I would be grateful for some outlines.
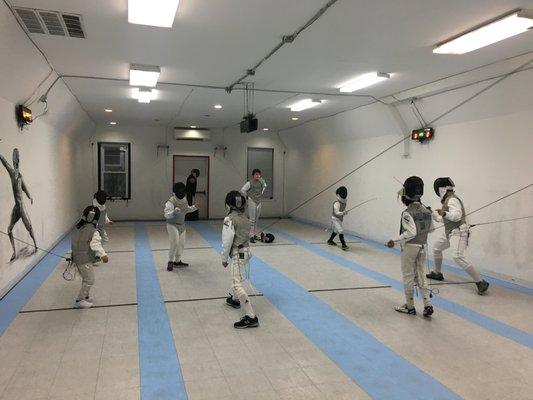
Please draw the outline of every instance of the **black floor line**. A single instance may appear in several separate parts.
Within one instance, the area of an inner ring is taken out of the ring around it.
[[[339,288],[327,289],[311,289],[307,291],[313,293],[318,292],[323,292],[344,291],[361,290],[372,289],[391,288],[391,286],[389,285],[382,285],[378,286],[358,287]]]
[[[444,285],[453,285],[470,284],[474,284],[477,282],[471,281],[463,281],[459,282],[449,281],[448,282],[444,282],[430,283],[429,285],[433,286]]]

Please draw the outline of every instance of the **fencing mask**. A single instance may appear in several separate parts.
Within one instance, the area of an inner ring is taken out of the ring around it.
[[[185,184],[181,182],[178,182],[174,184],[173,188],[173,192],[176,196],[178,199],[182,199],[185,197],[186,193],[186,188]]]
[[[446,192],[450,190],[454,190],[455,185],[451,178],[449,177],[441,177],[436,179],[433,186],[434,186],[434,190],[437,195],[438,196],[442,199],[446,193]]]
[[[246,198],[238,191],[234,190],[229,192],[226,196],[225,203],[227,207],[231,210],[233,210],[244,211],[246,203]]]
[[[424,185],[423,181],[420,177],[416,176],[411,176],[404,181],[403,187],[400,191],[399,194],[403,203],[407,205],[415,201],[419,201],[423,194]]]
[[[94,195],[94,198],[97,200],[98,204],[103,205],[106,203],[108,197],[106,192],[102,190],[98,190]]]
[[[274,241],[275,237],[273,234],[269,233],[261,233],[261,241],[265,243],[271,243]]]
[[[336,195],[337,195],[343,199],[346,199],[348,194],[347,188],[344,186],[340,186],[336,191]]]

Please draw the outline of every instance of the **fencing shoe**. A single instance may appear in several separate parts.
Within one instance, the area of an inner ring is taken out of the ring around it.
[[[330,239],[330,240],[327,241],[327,244],[333,246],[337,246],[337,245],[334,241]]]
[[[426,276],[427,278],[439,281],[443,281],[444,279],[444,277],[442,273],[441,272],[431,271],[430,273],[426,274]]]
[[[347,243],[343,243],[342,246],[342,250],[346,250],[345,251],[349,249],[349,247],[345,244]]]
[[[187,267],[190,265],[187,263],[185,263],[180,260],[181,261],[175,262],[174,261],[174,266],[179,267]]]
[[[167,264],[167,271],[173,271],[174,266],[174,262],[170,261]]]
[[[226,303],[227,305],[237,309],[241,308],[240,307],[240,301],[238,300],[233,299],[232,295],[230,294],[226,299]]]
[[[76,300],[74,307],[76,308],[83,309],[87,309],[92,307],[93,305],[94,304],[86,300]]]
[[[234,324],[234,328],[239,329],[251,328],[260,326],[259,325],[259,324],[257,316],[253,318],[252,318],[247,315],[245,315],[242,319]]]
[[[430,305],[424,307],[423,316],[425,317],[429,317],[433,314],[434,310],[432,306]]]
[[[481,295],[488,291],[489,285],[489,283],[484,280],[480,280],[482,281],[476,282],[476,285],[478,290],[478,294]]]
[[[413,308],[408,308],[407,304],[406,304],[399,306],[395,307],[395,310],[398,312],[411,315],[416,315],[416,310],[413,306]]]

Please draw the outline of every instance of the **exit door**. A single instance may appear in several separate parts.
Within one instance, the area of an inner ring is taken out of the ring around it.
[[[198,215],[199,219],[209,219],[209,156],[204,156],[173,155],[173,183],[182,182],[186,185],[187,179],[193,169],[198,169],[200,173],[197,179],[196,193],[193,199],[193,204],[198,204],[199,208]]]

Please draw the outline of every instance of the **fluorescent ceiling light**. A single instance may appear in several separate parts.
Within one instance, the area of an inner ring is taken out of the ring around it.
[[[306,99],[299,101],[289,106],[292,112],[297,112],[302,111],[319,105],[323,102],[321,100]]]
[[[173,24],[177,9],[179,4],[179,0],[128,0],[128,22],[134,24],[148,25],[153,26],[170,28]]]
[[[105,109],[104,111],[107,113],[110,113],[114,110],[110,109]]]
[[[113,121],[108,124],[112,125],[116,125],[118,123]]]
[[[522,33],[533,27],[533,11],[520,10],[511,14],[482,26],[437,46],[432,52],[439,54],[464,54]]]
[[[356,78],[342,84],[340,88],[340,92],[351,92],[356,91],[361,89],[375,84],[385,80],[390,79],[390,74],[377,72],[372,72],[361,75]]]
[[[217,104],[213,106],[215,107],[213,108],[218,109],[222,109],[222,105],[218,104]]]
[[[269,128],[263,128],[263,131],[269,131]]]
[[[193,125],[189,127],[192,129],[196,129],[198,127]]]
[[[160,72],[160,67],[156,66],[136,64],[132,64],[130,67],[130,86],[138,86],[155,87],[159,78]]]
[[[296,121],[300,119],[297,117],[294,117],[290,118],[294,121]]]
[[[133,99],[137,99],[139,103],[150,103],[151,100],[155,99],[155,91],[145,88],[134,88],[132,94]]]

